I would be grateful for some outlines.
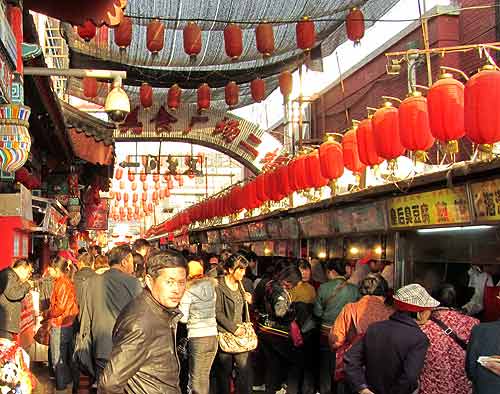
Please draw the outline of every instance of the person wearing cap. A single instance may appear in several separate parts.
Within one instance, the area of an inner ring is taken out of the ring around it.
[[[187,323],[189,363],[189,392],[200,394],[209,394],[210,381],[209,383],[210,371],[218,349],[216,311],[216,295],[215,288],[217,284],[216,280],[204,275],[203,265],[198,261],[191,260],[188,264],[188,281],[186,286],[186,290],[181,300],[179,308],[183,315],[180,322]]]
[[[439,302],[430,296],[426,290],[420,284],[410,284],[398,290],[394,296],[394,303],[396,311],[388,320],[375,323],[369,326],[364,337],[349,350],[344,357],[346,380],[354,392],[361,394],[413,394],[418,388],[418,383],[429,344],[429,340],[420,327],[427,322],[430,317],[432,309],[439,306]]]

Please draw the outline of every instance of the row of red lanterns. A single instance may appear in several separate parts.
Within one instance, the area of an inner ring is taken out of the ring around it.
[[[235,23],[229,23],[223,31],[226,55],[235,61],[243,54],[243,33],[241,27]],[[314,21],[306,16],[296,24],[296,37],[297,47],[304,51],[310,51],[316,43],[316,33]],[[185,53],[193,58],[202,52],[202,31],[196,23],[191,21],[187,23],[183,30],[183,44]],[[275,38],[272,24],[264,22],[258,24],[255,29],[255,33],[257,50],[265,57],[271,56],[275,50]],[[165,25],[158,18],[148,22],[146,36],[146,46],[151,53],[155,54],[163,50],[165,38]],[[346,18],[346,28],[348,38],[356,43],[364,36],[365,26],[363,13],[357,8],[352,8]],[[124,17],[119,25],[114,28],[114,36],[115,44],[123,50],[129,47],[132,41],[133,24],[129,17]],[[76,28],[80,37],[87,42],[93,39],[96,34],[96,27],[90,20]]]
[[[211,102],[211,88],[206,82],[198,86],[197,95],[198,110],[206,110],[210,108]],[[167,107],[174,112],[181,106],[182,90],[177,84],[173,84],[168,90],[166,99]],[[235,108],[239,103],[240,88],[236,82],[232,81],[225,86],[225,101],[229,108]],[[255,103],[262,102],[266,96],[266,84],[263,79],[257,78],[250,82],[251,95]],[[143,83],[140,88],[139,93],[140,102],[143,108],[149,109],[153,104],[153,89],[151,85],[147,83]],[[86,77],[82,80],[83,86],[83,93],[86,98],[94,99],[98,94],[98,86],[96,78]],[[280,90],[285,97],[289,96],[292,90],[292,74],[288,71],[283,71],[279,77],[279,82]]]
[[[154,183],[159,183],[162,177],[168,183],[170,189],[174,188],[173,187],[173,179],[177,181],[180,187],[182,187],[184,183],[183,175],[179,174],[173,175],[169,174],[165,174],[161,175],[158,173],[152,173],[151,178]],[[136,181],[137,175],[139,179],[142,183],[147,183],[149,174],[145,173],[136,173],[128,171],[127,175],[128,179],[132,183]],[[122,167],[118,167],[115,172],[115,179],[119,181],[123,180],[124,172]],[[133,184],[131,189],[135,190]],[[122,186],[121,189],[125,189]]]
[[[417,92],[401,102],[398,109],[388,101],[369,118],[363,120],[355,127],[343,134],[342,143],[336,142],[332,136],[317,149],[309,153],[300,155],[288,163],[258,176],[243,186],[236,185],[225,195],[211,198],[193,206],[177,215],[175,225],[171,222],[166,222],[171,231],[195,221],[202,221],[216,217],[227,216],[241,211],[254,209],[269,201],[279,201],[294,192],[314,188],[320,188],[341,177],[345,167],[355,174],[360,174],[366,166],[377,166],[385,160],[394,160],[403,155],[407,150],[416,152],[429,150],[436,140],[447,144],[466,136],[475,144],[492,144],[500,141],[500,71],[491,66],[486,66],[463,85],[449,74],[445,74],[430,88],[427,99]]]

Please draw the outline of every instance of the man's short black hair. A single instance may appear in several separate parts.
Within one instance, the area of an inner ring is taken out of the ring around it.
[[[22,258],[20,259],[15,260],[12,266],[12,268],[18,268],[32,266],[32,263],[27,259]]]
[[[158,252],[148,259],[147,266],[147,274],[154,278],[156,278],[160,275],[160,271],[164,269],[171,268],[182,268],[186,269],[187,265],[186,260],[182,254],[176,251],[170,250]]]
[[[120,264],[127,256],[128,255],[132,253],[131,248],[127,245],[121,245],[113,248],[112,248],[108,254],[108,262],[110,267]]]
[[[326,270],[329,271],[335,271],[338,275],[343,276],[345,276],[347,272],[346,268],[348,264],[348,263],[345,259],[341,258],[335,258],[328,260],[326,263]]]
[[[89,253],[82,253],[78,258],[78,262],[81,267],[92,267],[92,264],[93,266],[95,260],[93,255]]]
[[[132,249],[135,251],[137,251],[143,248],[147,248],[151,247],[151,245],[146,239],[140,238],[141,239],[137,239],[133,244]]]

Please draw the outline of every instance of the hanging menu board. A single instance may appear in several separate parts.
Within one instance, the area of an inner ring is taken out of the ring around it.
[[[249,235],[249,231],[247,225],[240,225],[242,226],[237,226],[232,228],[232,240],[235,242],[245,242],[249,240],[250,239]]]
[[[232,242],[232,232],[231,228],[224,228],[220,230],[220,234],[221,242],[224,243],[228,243]]]
[[[470,209],[466,193],[466,186],[451,188],[417,194],[413,194],[394,198],[388,201],[388,219],[391,228],[413,228],[433,226],[457,225],[470,223],[471,219]]]
[[[334,211],[335,220],[333,223],[335,228],[335,232],[342,233],[351,233],[377,231],[384,231],[386,228],[386,209],[385,202],[380,201],[370,204],[339,209]]]
[[[264,222],[254,222],[248,224],[248,229],[250,238],[252,241],[263,240],[267,239],[268,235],[266,231],[265,224]]]
[[[296,218],[292,217],[287,217],[289,218],[283,218],[281,221],[281,236],[283,239],[294,240],[299,238],[299,225]]]
[[[214,230],[212,231],[207,231],[207,242],[210,244],[217,244],[221,243],[221,239],[220,234],[218,230]]]
[[[279,239],[282,237],[281,232],[281,224],[279,220],[268,220],[266,223],[266,227],[269,238],[274,239]]]
[[[477,222],[493,222],[500,221],[500,179],[476,183],[470,185],[474,206],[474,213]]]
[[[327,211],[306,216],[300,217],[298,219],[302,233],[303,233],[304,237],[309,238],[320,237],[327,236],[334,232],[334,227],[332,221],[332,212]]]

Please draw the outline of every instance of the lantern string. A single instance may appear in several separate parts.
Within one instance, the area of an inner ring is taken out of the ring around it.
[[[233,23],[244,25],[256,25],[264,22],[264,20],[238,19],[231,20],[215,18],[181,18],[168,16],[150,16],[126,14],[127,17],[138,20],[158,20],[168,22],[207,22],[224,24]],[[500,8],[500,4],[491,4],[489,5],[481,5],[465,7],[459,7],[442,11],[427,15],[423,15],[423,18],[430,19],[442,15],[447,15],[452,12],[468,11]],[[392,19],[378,18],[353,18],[352,21],[381,22],[397,23],[408,22],[416,22],[421,20],[420,16],[419,18],[398,18]],[[302,19],[292,18],[294,19],[286,18],[277,18],[273,19],[265,19],[265,23],[276,24],[295,24],[301,21]],[[316,18],[308,18],[314,22],[345,22],[347,18],[324,17],[320,17]],[[344,12],[349,10],[349,7],[345,8],[339,9],[334,13]]]

